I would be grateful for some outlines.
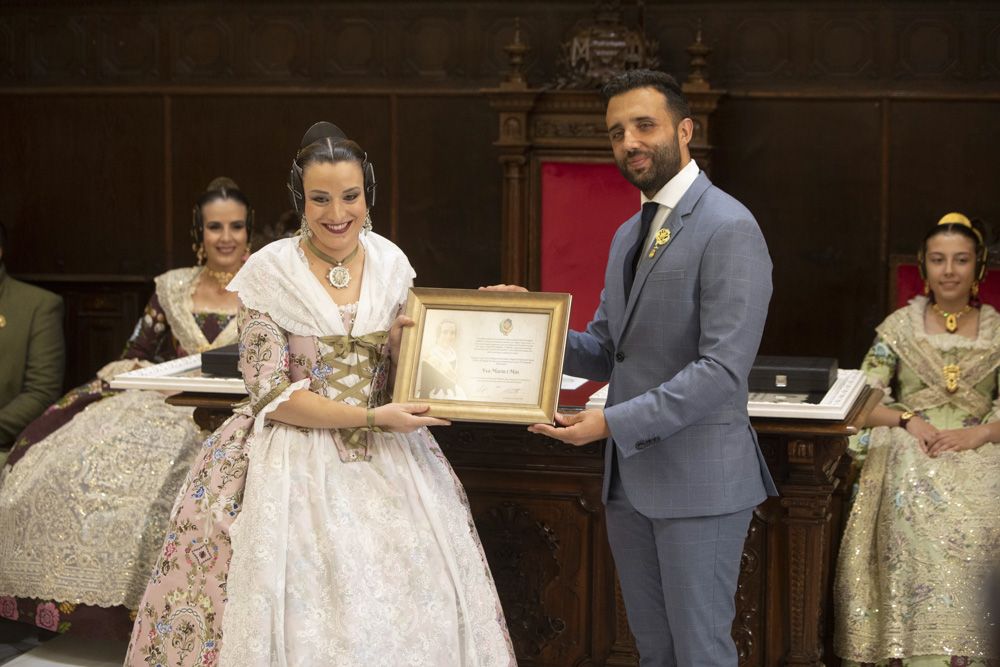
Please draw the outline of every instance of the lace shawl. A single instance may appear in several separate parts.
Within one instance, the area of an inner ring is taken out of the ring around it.
[[[975,386],[1000,365],[1000,317],[991,306],[983,305],[980,312],[979,334],[975,340],[951,334],[926,334],[924,327],[924,317],[927,301],[926,297],[916,297],[905,307],[894,312],[876,329],[879,335],[892,350],[908,364],[927,387],[910,397],[910,409],[924,410],[948,403],[955,404],[970,414],[984,415],[992,408],[990,399],[976,390]],[[947,335],[949,345],[961,351],[960,372],[957,391],[953,393],[946,392],[942,369],[946,364],[937,346],[929,344],[929,337]]]
[[[237,292],[242,303],[248,308],[266,313],[279,327],[294,335],[311,336],[347,335],[342,317],[319,280],[309,270],[307,261],[299,245],[299,237],[277,240],[253,254],[227,288]],[[366,253],[358,308],[350,335],[357,337],[388,330],[400,304],[405,301],[415,273],[402,251],[393,242],[371,231],[360,239]]]
[[[169,271],[155,278],[157,296],[166,316],[173,335],[184,350],[190,354],[231,344],[237,341],[236,317],[232,318],[229,323],[212,343],[208,341],[193,315],[193,291],[198,277],[202,271],[202,267],[187,267]]]

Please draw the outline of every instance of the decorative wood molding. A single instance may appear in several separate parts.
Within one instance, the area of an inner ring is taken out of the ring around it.
[[[519,503],[508,500],[494,505],[489,511],[476,515],[476,521],[498,590],[502,591],[507,623],[517,654],[529,658],[536,657],[567,630],[567,623],[563,618],[550,614],[545,607],[543,593],[561,575],[560,546],[555,530],[531,514],[528,509]]]
[[[504,40],[516,15],[516,31],[545,46],[536,55],[523,57],[520,70],[524,80],[554,81],[573,72],[559,72],[560,41],[583,29],[579,4],[514,1],[502,4],[480,1],[457,3],[446,0],[421,3],[418,10],[390,0],[348,6],[266,2],[243,5],[228,3],[108,3],[92,5],[66,0],[47,3],[7,3],[0,11],[0,85],[116,85],[154,81],[165,85],[197,81],[207,86],[255,85],[279,80],[284,84],[351,85],[377,77],[394,86],[407,81],[420,85],[455,82],[474,87],[501,80],[508,65]],[[895,89],[913,86],[959,90],[975,84],[987,89],[1000,82],[1000,15],[985,2],[951,2],[945,10],[932,3],[889,2],[872,11],[870,3],[856,0],[843,3],[802,2],[793,15],[781,6],[729,2],[645,3],[641,19],[621,22],[642,37],[650,53],[656,43],[662,66],[682,77],[698,65],[683,56],[683,48],[703,25],[706,48],[714,48],[711,80],[730,89],[818,86],[833,90],[849,84]],[[561,58],[568,63],[572,53],[572,38]]]

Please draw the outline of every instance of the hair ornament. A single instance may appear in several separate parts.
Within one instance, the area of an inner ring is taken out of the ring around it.
[[[969,228],[975,235],[982,246],[983,242],[983,238],[981,232],[974,227],[970,219],[962,213],[956,212],[944,214],[937,223],[937,226],[949,224],[958,224]]]

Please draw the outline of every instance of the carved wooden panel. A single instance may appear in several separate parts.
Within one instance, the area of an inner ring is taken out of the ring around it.
[[[873,101],[757,101],[725,99],[717,113],[713,180],[751,209],[761,227],[773,261],[773,292],[761,352],[769,354],[826,355],[837,356],[843,368],[855,367],[871,343],[873,328],[884,316],[879,285],[886,279],[879,258],[880,109]],[[802,313],[824,313],[812,318]]]
[[[16,58],[15,53],[17,48],[15,40],[14,18],[9,16],[0,16],[0,82],[5,82],[13,80],[15,76],[15,66]]]
[[[646,22],[648,31],[658,39],[660,45],[659,56],[662,70],[672,73],[680,80],[685,77],[689,69],[690,56],[684,49],[694,42],[699,24],[703,17],[695,12],[672,12],[650,11]],[[711,39],[714,47],[717,40]]]
[[[47,82],[64,83],[93,75],[93,70],[88,65],[87,17],[82,15],[46,13],[42,15],[29,16],[26,27],[26,59],[30,63],[29,74],[31,78]]]
[[[961,28],[952,17],[947,14],[896,20],[896,35],[898,66],[901,78],[935,78],[954,73],[960,67],[960,52]]]
[[[990,79],[1000,75],[1000,26],[988,21],[981,24],[980,33],[983,45],[983,49],[984,57],[983,62],[976,73],[977,78],[986,79]]]
[[[237,38],[231,14],[194,13],[178,12],[169,17],[168,27],[169,31],[171,61],[171,73],[177,81],[202,80],[216,78],[232,80],[237,74],[235,59]]]
[[[503,53],[514,15],[520,17],[523,36],[532,48],[527,60],[529,79],[536,83],[554,82],[559,48],[576,23],[591,16],[593,3],[541,3],[519,0],[504,3],[439,1],[414,4],[398,0],[358,4],[265,3],[158,3],[156,13],[123,5],[90,7],[73,2],[0,8],[0,27],[8,17],[24,18],[23,29],[25,48],[14,46],[6,72],[0,55],[0,81],[12,82],[21,70],[31,84],[116,83],[145,77],[185,83],[221,76],[228,83],[309,81],[314,83],[357,82],[374,75],[396,82],[457,81],[489,86],[500,79],[507,63]],[[990,2],[951,2],[945,10],[932,3],[887,2],[873,12],[871,3],[856,0],[844,3],[801,2],[792,13],[783,6],[752,2],[646,3],[644,20],[648,35],[659,42],[662,67],[681,77],[687,75],[687,48],[700,22],[714,51],[710,63],[710,79],[722,88],[814,86],[844,81],[897,87],[923,83],[956,87],[967,81],[996,82],[1000,77],[997,48],[1000,14]],[[633,24],[638,20],[636,8],[628,6],[625,17]]]
[[[127,14],[101,15],[98,22],[100,39],[98,43],[99,73],[102,80],[111,82],[144,81],[157,78],[161,75],[160,62],[162,47],[160,39],[160,25],[155,15]]]
[[[507,11],[494,11],[484,16],[484,39],[480,42],[481,56],[481,75],[486,76],[495,76],[498,81],[508,69],[508,58],[503,49],[514,40],[514,22]],[[525,44],[541,44],[540,26],[537,22],[525,23],[519,13],[520,37]],[[533,48],[525,54],[525,64],[528,69],[540,67],[540,50]]]
[[[450,74],[462,72],[461,58],[463,49],[462,39],[463,35],[462,24],[456,17],[438,16],[431,17],[417,16],[407,21],[404,27],[404,73],[411,73],[421,78],[444,78]]]
[[[0,218],[9,229],[11,246],[3,255],[14,273],[111,273],[144,274],[162,270],[163,208],[163,166],[162,109],[160,100],[147,96],[120,95],[115,97],[93,96],[7,96],[0,99],[0,169],[4,182],[4,193],[0,200]]]
[[[889,184],[892,239],[891,253],[915,254],[926,231],[946,212],[959,211],[992,224],[995,234],[1000,234],[1000,202],[990,187],[983,186],[992,178],[989,174],[1000,173],[1000,129],[996,126],[1000,113],[1000,98],[992,102],[968,103],[953,101],[894,101],[891,108],[891,123]],[[941,141],[934,141],[935,136],[943,137]]]
[[[385,76],[387,72],[386,56],[387,46],[387,37],[381,30],[376,16],[354,15],[341,16],[336,14],[323,16],[322,31],[330,38],[318,40],[317,48],[322,72],[335,76]]]
[[[876,15],[871,13],[845,12],[840,15],[817,16],[810,21],[810,41],[812,45],[812,58],[809,69],[810,73],[816,77],[845,79],[847,78],[870,79],[877,77],[879,73],[876,38]]]
[[[307,80],[310,74],[310,55],[309,24],[303,21],[301,17],[294,14],[278,14],[253,12],[248,17],[248,27],[244,47],[248,53],[246,62],[250,76],[255,78],[280,80],[285,82],[298,79]]]
[[[508,627],[518,655],[536,658],[548,649],[558,647],[563,654],[567,647],[563,645],[567,623],[565,615],[547,607],[544,598],[549,587],[564,576],[570,581],[580,572],[577,564],[576,572],[563,572],[567,565],[561,561],[567,556],[572,556],[572,548],[580,549],[579,539],[560,540],[552,526],[537,517],[541,508],[536,505],[529,510],[526,506],[510,500],[499,500],[486,509],[487,501],[480,497],[476,514],[477,525],[486,538],[484,546],[498,589],[504,591],[504,606],[508,616]]]
[[[794,72],[793,64],[791,16],[787,14],[774,14],[770,15],[752,15],[743,17],[731,24],[728,29],[729,72],[732,77],[739,79],[756,79],[764,77],[771,79],[790,77]]]
[[[398,162],[400,188],[398,202],[398,237],[417,272],[417,284],[424,286],[474,288],[499,282],[499,196],[500,176],[492,143],[496,117],[484,99],[421,96],[399,99],[399,143]]]

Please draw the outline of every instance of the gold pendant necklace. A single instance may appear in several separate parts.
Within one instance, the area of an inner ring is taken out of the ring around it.
[[[943,311],[936,303],[932,303],[932,308],[934,312],[941,316],[944,320],[945,327],[948,333],[956,333],[958,326],[958,320],[964,315],[972,310],[972,306],[968,303],[961,311],[955,312],[949,312]]]
[[[235,276],[235,272],[219,271],[212,270],[206,266],[204,270],[207,275],[225,289]]]
[[[360,241],[356,246],[348,255],[341,260],[337,260],[319,250],[307,235],[303,237],[305,243],[312,253],[322,260],[332,265],[327,275],[327,279],[331,286],[337,289],[344,289],[349,285],[352,277],[348,268],[344,265],[352,260],[358,253],[361,246]]]

